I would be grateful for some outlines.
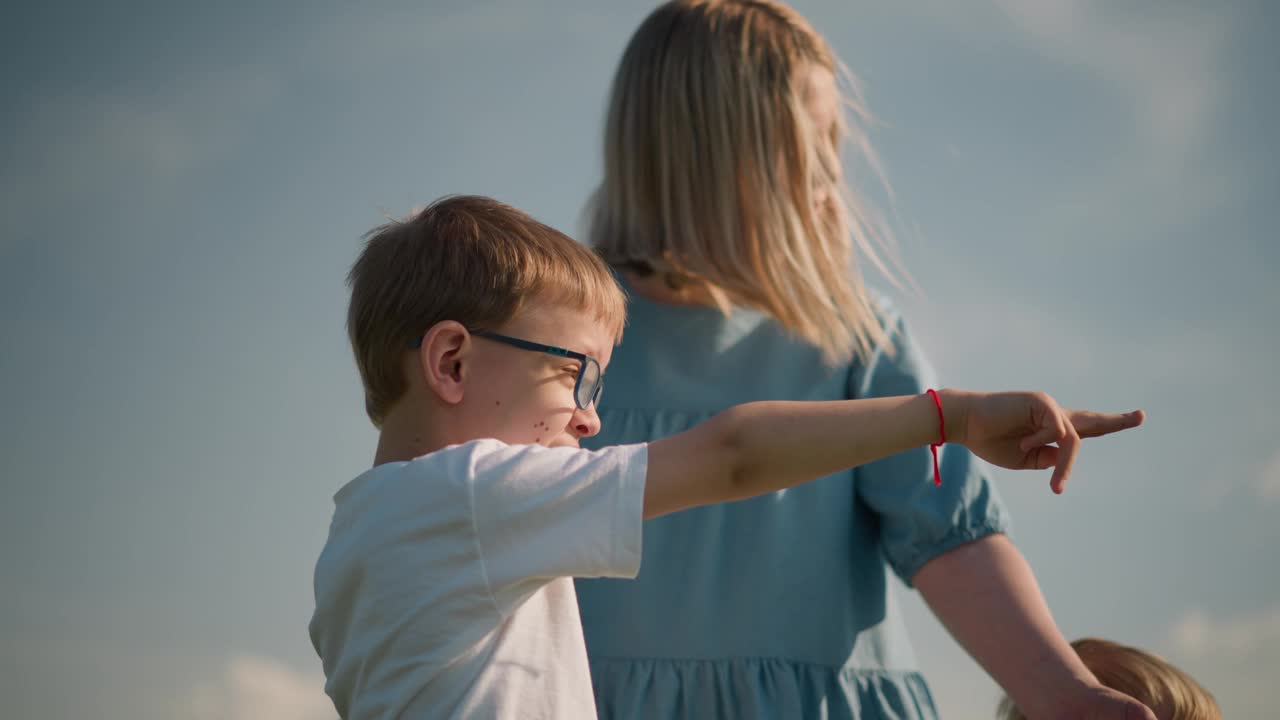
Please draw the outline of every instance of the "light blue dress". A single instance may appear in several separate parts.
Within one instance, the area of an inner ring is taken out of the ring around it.
[[[980,464],[960,446],[943,446],[941,488],[933,484],[931,455],[925,447],[768,496],[673,514],[645,523],[641,571],[635,580],[576,580],[600,718],[687,718],[693,720],[772,718],[935,718],[937,712],[906,635],[901,614],[888,591],[886,563],[906,582],[930,559],[967,542],[1007,530],[1007,515]],[[630,293],[629,320],[623,343],[612,355],[601,403],[602,433],[582,444],[592,447],[654,440],[685,430],[733,404],[759,400],[825,400],[920,393],[933,382],[932,374],[896,312],[883,302],[885,325],[893,334],[897,355],[877,354],[870,362],[825,369],[815,348],[792,338],[767,316],[739,308],[727,319],[714,308],[663,306]]]

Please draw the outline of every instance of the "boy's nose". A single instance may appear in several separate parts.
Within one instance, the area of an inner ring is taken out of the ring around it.
[[[578,409],[575,413],[572,419],[571,426],[579,438],[591,437],[598,433],[601,427],[601,422],[593,404],[587,409]]]

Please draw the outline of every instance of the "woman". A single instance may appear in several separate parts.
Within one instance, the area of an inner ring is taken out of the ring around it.
[[[840,152],[845,143],[869,151],[865,137],[844,122],[837,76],[840,65],[820,36],[794,10],[773,1],[686,0],[661,5],[643,22],[628,45],[615,78],[605,132],[605,172],[591,209],[590,240],[617,270],[631,298],[629,328],[614,357],[601,407],[603,430],[592,446],[651,440],[681,431],[735,403],[766,399],[815,400],[920,393],[932,384],[931,372],[896,310],[864,289],[855,265],[855,246],[874,263],[877,228],[842,179]],[[941,455],[941,487],[935,487],[929,452],[907,453],[772,496],[669,516],[645,525],[643,570],[635,581],[577,581],[600,717],[615,718],[930,718],[938,715],[887,588],[887,566],[916,588],[955,636],[1030,717],[1150,717],[1145,707],[1097,682],[1057,630],[1027,563],[1004,534],[1008,518],[988,478],[965,450],[948,446]]]

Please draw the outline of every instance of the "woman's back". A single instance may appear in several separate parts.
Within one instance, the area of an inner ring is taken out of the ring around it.
[[[908,580],[925,561],[960,544],[1005,528],[1005,517],[991,487],[964,450],[957,448],[944,452],[944,487],[934,487],[928,451],[908,453],[770,496],[675,514],[646,524],[642,570],[633,581],[579,580],[577,586],[601,717],[752,717],[911,718],[936,716],[887,584],[885,558]],[[614,353],[601,410],[603,429],[590,446],[648,441],[679,432],[732,405],[757,400],[827,400],[921,392],[930,373],[908,339],[895,333],[896,354],[877,353],[869,362],[827,368],[818,349],[788,335],[776,322],[757,312],[737,308],[729,318],[714,308],[664,305],[632,293],[629,325],[622,346]],[[886,312],[888,331],[901,331],[897,318]]]

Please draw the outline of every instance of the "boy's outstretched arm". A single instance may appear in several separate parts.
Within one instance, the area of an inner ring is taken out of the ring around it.
[[[645,518],[707,504],[743,499],[785,488],[940,440],[938,410],[929,394],[907,396],[824,402],[767,401],[735,406],[685,432],[650,443],[644,503]],[[1050,486],[1061,493],[1083,436],[1101,435],[1141,424],[1142,413],[1109,414],[1062,410],[1048,394],[1028,392],[981,393],[943,389],[939,394],[946,423],[946,441],[966,445],[976,456],[1010,469],[1055,469]]]

